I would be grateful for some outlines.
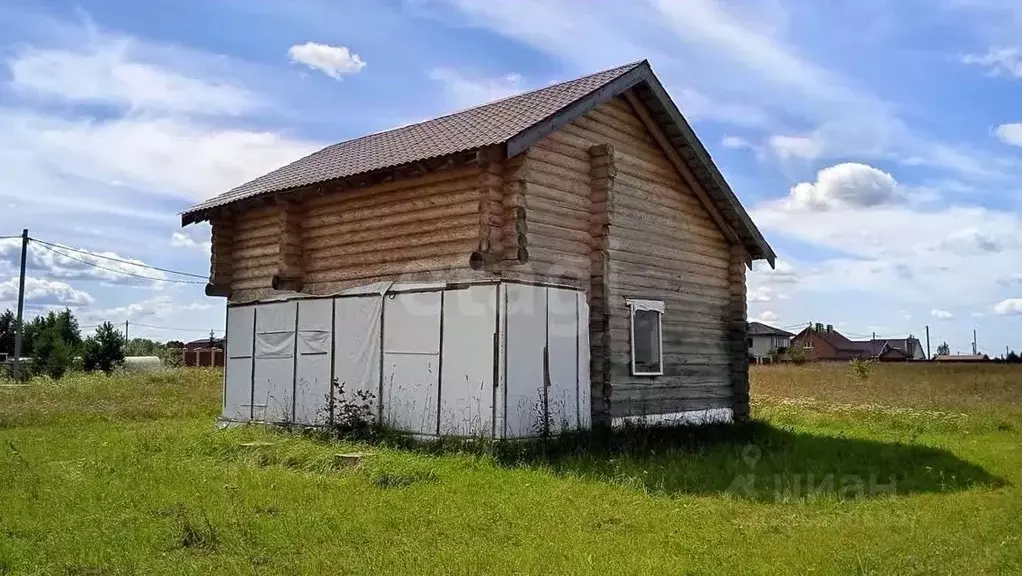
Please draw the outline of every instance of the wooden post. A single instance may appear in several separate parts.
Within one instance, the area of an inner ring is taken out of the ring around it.
[[[593,421],[609,425],[611,421],[610,413],[612,397],[610,350],[610,315],[607,303],[607,272],[608,262],[606,246],[614,195],[614,184],[617,173],[614,158],[614,148],[612,144],[602,144],[589,147],[590,165],[590,240],[591,244],[590,261],[590,290],[591,396]]]
[[[23,229],[22,238],[19,283],[16,323],[17,330],[15,336],[14,359],[12,369],[12,374],[16,380],[21,376],[20,371],[20,361],[24,331],[23,324],[23,315],[26,273],[27,249],[29,238],[28,233],[28,229]]]
[[[930,345],[930,330],[928,324],[925,329],[926,335],[926,356],[927,360],[932,359]]]
[[[749,259],[744,246],[734,245],[731,249],[729,272],[729,293],[728,336],[731,361],[732,408],[734,421],[738,422],[747,421],[750,415],[748,365],[747,322],[746,263]]]

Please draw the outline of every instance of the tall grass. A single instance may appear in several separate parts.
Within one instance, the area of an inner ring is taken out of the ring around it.
[[[212,424],[220,408],[220,373],[187,369],[158,375],[80,376],[56,384],[38,380],[26,388],[0,388],[0,574],[488,574],[492,573],[865,574],[1022,574],[1022,478],[1021,427],[989,426],[990,413],[1016,414],[1011,373],[964,371],[935,384],[937,399],[920,400],[934,376],[899,366],[875,366],[864,383],[847,365],[755,368],[751,374],[757,420],[746,426],[715,426],[698,429],[646,428],[595,432],[532,443],[416,443],[386,435],[367,443],[255,426],[217,431]],[[880,491],[860,490],[849,478],[879,483]],[[335,456],[352,451],[363,455],[357,464]],[[933,414],[959,414],[938,425]]]

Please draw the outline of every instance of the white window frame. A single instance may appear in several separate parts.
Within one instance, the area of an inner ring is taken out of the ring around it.
[[[660,376],[664,374],[663,350],[663,333],[662,322],[665,309],[664,302],[657,300],[635,299],[625,299],[630,311],[630,346],[631,372],[633,376]],[[659,371],[647,371],[641,372],[636,370],[635,345],[635,311],[652,311],[657,313],[657,324],[659,343],[658,349],[659,355]]]

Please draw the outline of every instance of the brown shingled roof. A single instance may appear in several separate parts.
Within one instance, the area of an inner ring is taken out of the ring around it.
[[[630,89],[647,105],[673,145],[754,259],[767,259],[772,266],[775,256],[652,71],[647,61],[642,61],[618,67],[423,122],[334,144],[190,208],[182,213],[182,225],[209,219],[208,210],[247,199],[368,173],[506,143],[508,158],[519,154],[537,140],[555,131],[593,108]]]

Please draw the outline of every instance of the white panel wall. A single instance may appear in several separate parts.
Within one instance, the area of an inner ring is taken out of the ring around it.
[[[579,427],[586,430],[591,427],[592,402],[591,397],[590,360],[589,309],[585,293],[577,292],[576,301],[578,313],[578,385]]]
[[[549,372],[547,393],[546,397],[550,432],[555,434],[563,431],[576,429],[580,418],[578,402],[578,311],[576,291],[563,289],[547,288],[547,340],[549,352]]]
[[[481,285],[445,292],[443,306],[443,356],[440,392],[440,435],[491,436],[493,431],[493,402],[494,348],[496,329],[496,286]]]
[[[297,358],[295,380],[295,422],[306,424],[321,424],[328,421],[331,365],[331,351],[333,320],[333,299],[310,299],[298,301]]]
[[[383,419],[386,424],[400,430],[421,434],[437,434],[437,410],[439,386],[440,350],[441,292],[389,294],[384,302],[384,323]]]
[[[384,423],[400,430],[426,435],[527,437],[540,434],[548,424],[551,433],[590,425],[590,408],[588,308],[583,292],[510,283],[433,291],[355,295],[330,299],[305,299],[228,308],[224,419],[317,424],[328,422],[332,375],[345,391],[335,402],[365,402],[358,392],[370,393],[373,413],[380,413]]]
[[[295,343],[297,301],[262,304],[256,306],[255,356],[253,388],[253,419],[257,421],[276,422],[293,422]]]
[[[229,307],[227,311],[227,319],[224,403],[222,417],[228,420],[247,421],[251,419],[252,389],[252,363],[255,307]]]
[[[370,394],[369,400],[374,414],[378,414],[381,358],[381,315],[383,307],[383,297],[374,295],[353,297],[335,299],[335,319],[334,376],[343,391],[342,396],[334,399],[336,403],[347,402],[361,405],[364,401],[360,394]]]
[[[547,313],[545,288],[515,284],[506,284],[506,352],[507,356],[505,402],[505,436],[510,437],[535,436],[542,432],[544,424],[544,349],[546,345],[546,331]]]

